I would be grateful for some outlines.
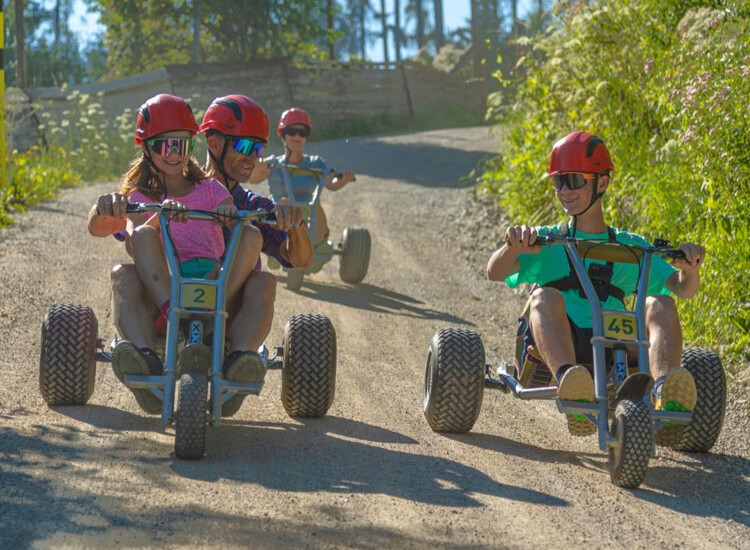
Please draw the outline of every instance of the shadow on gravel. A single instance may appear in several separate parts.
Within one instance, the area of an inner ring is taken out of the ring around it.
[[[547,449],[498,436],[482,433],[473,432],[465,434],[440,434],[445,437],[465,444],[496,452],[501,454],[514,456],[534,462],[553,463],[567,463],[586,467],[590,466],[597,470],[607,471],[607,455],[603,453],[592,453],[574,452],[555,449]],[[601,468],[596,459],[602,459]]]
[[[470,326],[476,325],[460,317],[428,308],[422,307],[423,303],[409,296],[376,286],[368,284],[360,284],[356,286],[341,286],[345,283],[337,284],[316,283],[306,280],[303,286],[296,294],[310,298],[348,306],[358,310],[362,310],[399,315],[421,319],[438,320],[450,323],[459,323]]]
[[[157,460],[133,457],[130,441],[93,447],[80,441],[83,431],[72,427],[36,425],[23,434],[6,427],[0,428],[0,548],[15,549],[38,547],[95,548],[115,546],[146,548],[173,547],[227,547],[246,548],[250,544],[257,548],[307,548],[328,542],[334,546],[340,541],[364,540],[373,548],[408,548],[424,546],[424,541],[397,530],[355,524],[350,526],[344,523],[332,529],[300,517],[269,518],[262,515],[250,516],[242,509],[230,515],[193,504],[164,506],[158,502],[140,500],[141,507],[133,507],[134,499],[129,495],[114,496],[100,491],[101,462],[120,461],[122,476],[132,480],[133,490],[169,486],[168,459],[166,452]],[[336,429],[352,436],[379,442],[408,443],[413,441],[392,432],[369,426],[357,427],[333,421]],[[346,501],[355,495],[343,495],[340,505],[323,506],[322,512],[330,517],[346,514]],[[481,548],[481,545],[449,544],[445,548]],[[222,462],[205,463],[207,468],[223,467]],[[249,442],[242,454],[252,455]],[[204,462],[183,464],[204,467]],[[245,456],[244,463],[253,462]],[[165,449],[153,449],[157,454]],[[327,455],[326,462],[334,462]],[[93,435],[86,431],[87,439]]]
[[[117,506],[106,509],[100,505],[98,494],[89,491],[91,480],[100,474],[98,463],[103,460],[122,460],[122,450],[105,445],[93,452],[90,446],[80,444],[80,438],[84,431],[74,427],[55,425],[37,425],[30,428],[30,433],[21,434],[9,428],[0,428],[0,544],[0,548],[31,548],[33,541],[52,535],[87,533],[105,534],[110,526],[130,527],[134,522],[122,516]],[[95,527],[87,523],[96,517]],[[108,438],[104,434],[94,436]]]
[[[148,431],[158,432],[163,431],[160,416],[130,413],[116,408],[98,405],[51,407],[49,408],[60,414],[95,427],[119,431]]]
[[[418,185],[435,188],[454,188],[472,185],[475,181],[465,179],[466,175],[485,159],[492,156],[488,152],[462,150],[455,148],[423,143],[390,143],[374,138],[352,138],[345,145],[340,141],[309,145],[310,153],[320,155],[327,160],[329,167],[333,167],[337,170],[352,170],[359,175],[388,180],[398,180]],[[435,173],[440,174],[438,178],[433,177]]]
[[[386,437],[385,443],[413,442],[407,438],[400,442],[394,433],[359,422],[332,417],[298,423],[259,423],[226,425],[208,432],[207,448],[209,454],[201,461],[191,462],[176,460],[172,463],[173,471],[188,478],[203,481],[231,480],[240,483],[258,484],[271,489],[292,492],[329,492],[352,496],[359,494],[384,494],[411,501],[454,507],[479,507],[484,505],[476,496],[485,495],[550,506],[565,506],[566,501],[542,492],[500,483],[478,470],[445,458],[408,453],[351,440],[373,441],[372,437]]]
[[[700,517],[714,517],[732,521],[750,528],[750,484],[748,476],[750,469],[750,460],[738,456],[719,454],[684,454],[670,453],[670,457],[662,457],[658,460],[652,459],[644,482],[640,489],[632,492],[635,497],[688,515]]]

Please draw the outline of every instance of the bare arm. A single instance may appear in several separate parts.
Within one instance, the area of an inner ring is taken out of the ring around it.
[[[128,202],[126,196],[120,193],[110,193],[99,196],[96,203],[92,207],[89,213],[88,220],[88,230],[91,235],[97,237],[107,237],[126,229],[126,221],[127,217],[126,210]]]
[[[254,167],[249,179],[249,184],[258,184],[264,181],[270,176],[271,170],[266,160],[261,158],[258,161]]]
[[[332,191],[336,191],[342,188],[351,182],[356,181],[356,176],[354,172],[350,171],[339,174],[328,174],[325,178],[324,184],[325,188]]]
[[[501,281],[518,271],[520,267],[519,255],[523,253],[537,253],[541,250],[540,246],[535,244],[537,236],[536,228],[521,225],[510,227],[505,231],[505,244],[493,253],[488,263],[487,268],[488,278],[493,281]]]
[[[700,277],[699,270],[705,259],[705,249],[703,246],[690,243],[680,245],[679,249],[683,251],[685,255],[685,259],[678,259],[674,260],[673,264],[678,270],[669,277],[665,285],[668,290],[669,290],[679,298],[684,299],[692,298],[696,294],[700,284]]]

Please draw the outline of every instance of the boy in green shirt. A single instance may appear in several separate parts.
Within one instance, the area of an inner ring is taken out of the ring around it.
[[[505,233],[505,244],[491,255],[487,269],[490,280],[505,281],[511,288],[523,283],[533,284],[527,332],[523,337],[527,348],[533,345],[556,379],[559,397],[565,400],[594,401],[594,382],[590,372],[582,363],[592,364],[592,320],[588,300],[582,296],[563,247],[543,247],[536,243],[537,236],[565,232],[578,238],[646,245],[647,241],[640,236],[608,227],[604,220],[601,198],[609,184],[614,167],[606,146],[601,139],[586,132],[574,132],[554,144],[551,154],[548,175],[552,180],[558,200],[571,221],[568,225],[536,227],[522,225],[509,227]],[[672,265],[660,257],[654,257],[651,265],[645,315],[649,342],[649,362],[654,383],[652,394],[656,409],[692,411],[697,401],[697,391],[691,373],[681,366],[682,336],[677,309],[671,294],[683,299],[694,297],[700,283],[699,268],[704,263],[705,251],[703,246],[687,243],[679,246],[686,258],[675,260]],[[624,299],[635,292],[638,275],[637,264],[615,263],[610,266],[603,262],[584,260],[587,270],[605,271],[607,280],[599,297],[604,308],[625,310]],[[568,415],[568,428],[572,435],[589,435],[596,432],[596,426],[581,415]],[[679,440],[683,426],[666,426],[656,433],[657,444],[668,445]]]

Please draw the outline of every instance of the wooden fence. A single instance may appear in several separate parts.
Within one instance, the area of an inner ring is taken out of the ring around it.
[[[340,124],[376,123],[385,120],[414,120],[420,117],[440,117],[443,113],[461,111],[479,120],[485,109],[481,86],[415,62],[383,64],[368,63],[350,64],[326,62],[296,63],[283,59],[256,62],[251,64],[211,65],[206,64],[169,66],[162,70],[109,82],[80,86],[64,91],[54,88],[39,88],[27,90],[33,109],[43,109],[60,121],[62,114],[69,106],[67,98],[73,89],[88,94],[101,94],[100,102],[108,115],[115,117],[128,108],[134,111],[149,97],[165,92],[187,98],[200,116],[214,97],[238,92],[251,97],[265,108],[274,129],[281,112],[292,105],[308,109],[317,130],[325,130]],[[31,122],[28,129],[21,131],[20,141],[34,141],[34,117],[27,117]]]

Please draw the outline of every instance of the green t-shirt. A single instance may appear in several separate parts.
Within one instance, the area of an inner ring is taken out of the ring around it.
[[[560,245],[544,246],[538,254],[519,254],[520,270],[506,278],[506,282],[512,289],[523,283],[542,285],[567,276],[570,270],[565,247]],[[565,302],[567,314],[578,327],[589,329],[592,325],[592,318],[588,299],[581,297],[578,288],[562,291]],[[649,274],[648,295],[671,294],[665,286],[667,279],[677,270],[661,257],[653,255]],[[639,273],[639,264],[623,263],[613,263],[613,273],[611,284],[623,290],[626,297],[635,294]],[[616,239],[619,243],[650,246],[648,241],[641,236],[613,228]],[[609,241],[608,233],[593,234],[576,231],[575,237],[580,239]],[[601,306],[606,309],[625,309],[624,305],[616,298],[610,295]],[[536,227],[538,234],[543,236],[552,233],[561,233],[560,225]],[[587,271],[591,263],[607,264],[603,261],[583,259]]]

